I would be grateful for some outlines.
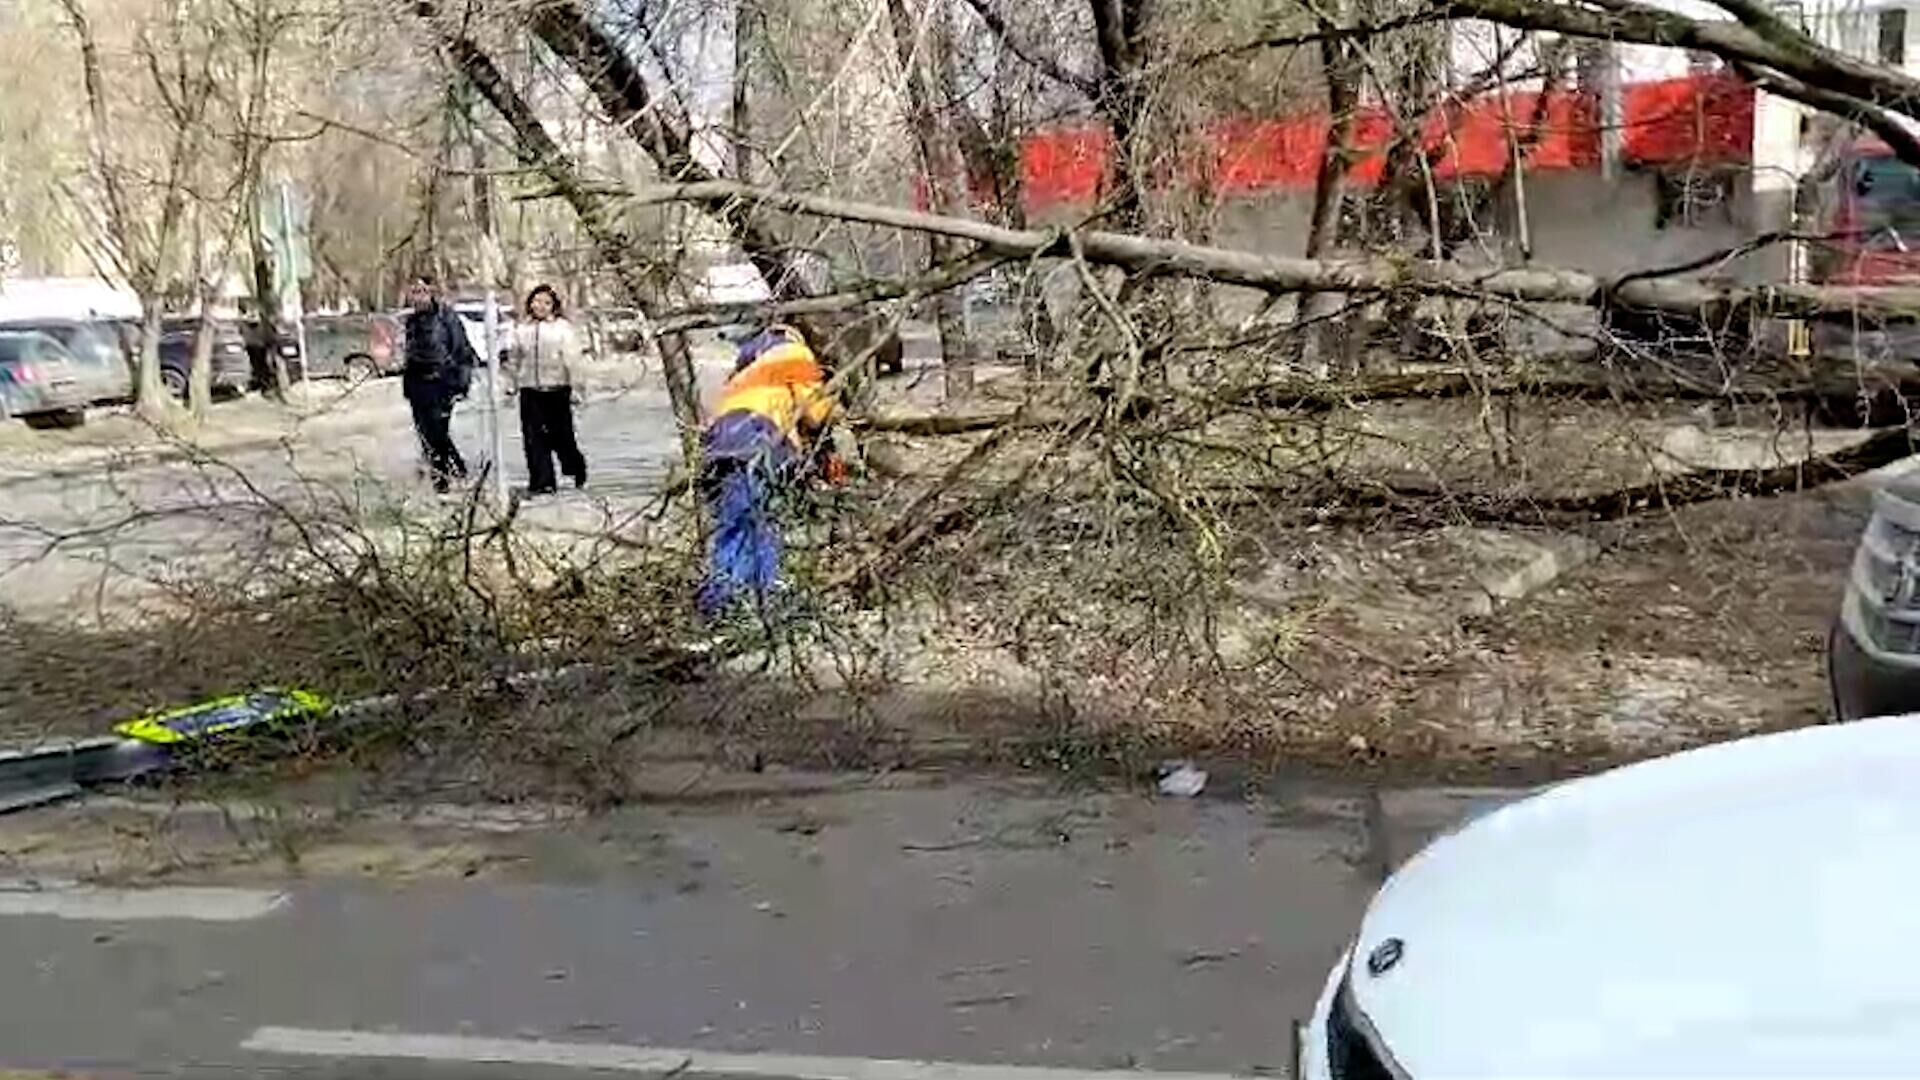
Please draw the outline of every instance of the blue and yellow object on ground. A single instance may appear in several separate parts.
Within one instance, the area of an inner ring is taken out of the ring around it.
[[[248,693],[219,697],[188,706],[155,712],[119,723],[112,730],[121,737],[169,747],[200,741],[258,726],[269,726],[297,720],[318,718],[330,712],[333,706],[327,697],[311,690],[267,688]]]

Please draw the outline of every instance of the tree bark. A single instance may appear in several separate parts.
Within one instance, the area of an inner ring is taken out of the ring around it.
[[[905,0],[886,0],[905,90],[909,125],[914,135],[920,173],[933,211],[943,215],[958,215],[965,210],[965,169],[955,137],[939,111],[938,65],[932,54],[938,46],[930,40],[926,49],[916,48],[919,37],[914,16]],[[937,327],[941,343],[946,396],[953,400],[971,394],[974,386],[973,351],[961,298],[948,290],[935,297]],[[928,256],[931,267],[948,262],[955,256],[949,237],[928,233]],[[941,12],[934,8],[942,0],[921,0],[930,38],[945,33]]]
[[[730,119],[732,168],[736,179],[748,183],[754,183],[752,127],[751,75],[760,25],[759,5],[755,0],[735,0],[731,114]]]
[[[1354,121],[1357,114],[1361,66],[1354,51],[1360,46],[1329,34],[1321,39],[1318,48],[1329,111],[1329,131],[1321,149],[1308,230],[1302,255],[1310,259],[1323,257],[1337,240],[1344,201],[1344,179],[1348,166]],[[1327,293],[1303,297],[1296,308],[1301,329],[1291,342],[1301,366],[1312,373],[1324,375],[1327,370],[1325,342],[1329,336],[1325,322],[1338,305],[1338,295]]]
[[[203,421],[211,410],[213,328],[211,314],[213,290],[208,279],[202,231],[202,210],[196,206],[192,232],[193,254],[192,278],[198,311],[196,334],[189,364],[188,400],[190,411],[196,420]]]
[[[1145,30],[1148,0],[1090,0],[1090,8],[1101,65],[1096,84],[1096,103],[1109,122],[1115,154],[1109,201],[1111,219],[1119,231],[1142,232],[1146,225],[1144,197],[1148,170],[1147,148],[1140,145],[1148,91],[1142,76],[1145,60]]]

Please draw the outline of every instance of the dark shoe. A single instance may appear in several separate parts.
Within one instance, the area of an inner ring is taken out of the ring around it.
[[[587,476],[585,470],[583,470],[573,477],[574,485],[576,489],[584,488],[587,481]]]

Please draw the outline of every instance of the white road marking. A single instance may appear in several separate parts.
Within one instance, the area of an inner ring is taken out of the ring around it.
[[[310,1057],[442,1061],[610,1071],[795,1080],[1244,1080],[1231,1074],[1151,1072],[1127,1070],[1099,1070],[757,1053],[727,1053],[639,1046],[460,1036],[262,1027],[242,1044],[244,1051]]]
[[[50,916],[69,920],[115,922],[145,920],[180,920],[230,922],[258,919],[286,907],[288,901],[286,893],[264,890],[221,887],[171,887],[147,889],[117,889],[62,883],[0,881],[0,916]]]

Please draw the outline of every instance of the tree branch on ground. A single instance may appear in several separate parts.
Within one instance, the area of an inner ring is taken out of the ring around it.
[[[1773,284],[1751,287],[1717,286],[1691,280],[1635,279],[1619,284],[1606,277],[1575,270],[1544,268],[1478,270],[1426,260],[1326,260],[1276,256],[1089,229],[1076,234],[1080,250],[1090,263],[1248,287],[1276,293],[1346,292],[1383,294],[1401,290],[1432,295],[1602,307],[1611,304],[1693,315],[1706,311],[1761,311],[1784,316],[1851,318],[1864,315],[1904,321],[1920,317],[1920,287],[1862,288],[1806,284]],[[628,195],[639,204],[698,202],[728,196],[764,209],[864,223],[970,241],[985,250],[1015,259],[1074,254],[1064,232],[1012,229],[972,220],[856,201],[725,182],[646,186]]]

